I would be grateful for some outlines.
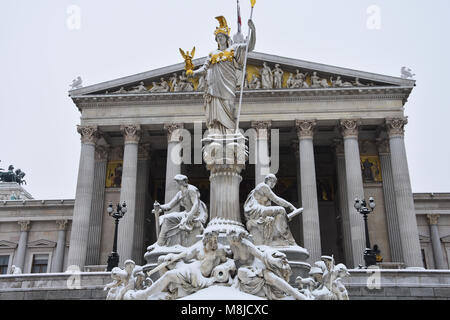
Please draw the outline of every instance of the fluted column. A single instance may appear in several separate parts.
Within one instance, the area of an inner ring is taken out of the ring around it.
[[[394,187],[399,224],[404,261],[407,267],[423,267],[419,238],[412,192],[407,161],[406,151],[404,141],[404,127],[407,122],[407,118],[396,118],[394,119],[386,119],[386,124],[388,132],[391,155],[391,161]]]
[[[298,140],[293,140],[291,143],[291,147],[294,153],[295,153],[296,165],[296,173],[297,187],[298,207],[302,207],[301,188],[301,176],[300,169],[301,171],[300,164],[299,141]]]
[[[346,173],[345,155],[344,148],[344,142],[340,139],[335,139],[334,144],[336,155],[336,165],[338,190],[339,206],[340,213],[342,220],[343,244],[344,250],[345,264],[350,266],[354,264],[353,262],[352,243],[351,233],[350,214],[348,204],[347,190]]]
[[[428,214],[427,217],[430,228],[430,235],[432,246],[435,265],[436,270],[437,269],[447,269],[443,254],[440,237],[438,227],[438,223],[439,215],[437,214]]]
[[[77,185],[74,207],[68,259],[68,266],[76,265],[82,270],[85,265],[89,230],[89,225],[92,202],[94,181],[95,155],[95,146],[98,135],[97,127],[91,126],[78,126],[77,129],[81,136],[81,149]]]
[[[16,254],[15,254],[13,263],[16,267],[20,268],[21,271],[24,272],[24,265],[27,245],[28,239],[28,235],[31,225],[30,226],[30,221],[25,220],[23,221],[17,221],[20,226],[20,236]]]
[[[383,181],[383,190],[387,224],[389,241],[391,254],[391,260],[394,262],[404,262],[403,257],[400,233],[396,204],[394,185],[392,171],[391,159],[388,140],[380,140],[377,142]]]
[[[124,137],[124,153],[121,191],[120,195],[121,203],[125,201],[128,209],[126,214],[121,220],[119,224],[118,241],[118,253],[120,257],[120,265],[123,265],[123,262],[128,259],[134,259],[133,254],[133,241],[136,216],[136,197],[137,175],[138,153],[138,145],[140,138],[140,125],[127,125],[121,127]]]
[[[314,154],[313,141],[314,128],[316,125],[316,121],[308,121],[296,120],[296,124],[299,142],[300,169],[301,183],[301,194],[303,211],[302,215],[304,247],[310,252],[309,262],[314,262],[320,260],[321,254],[321,248],[320,227],[318,205],[316,179]]]
[[[271,121],[254,121],[250,124],[256,131],[256,140],[255,147],[256,145],[255,156],[255,186],[264,181],[265,176],[270,173],[270,163],[268,141],[269,143],[269,131],[272,125]]]
[[[173,178],[177,175],[181,173],[181,161],[182,163],[181,154],[181,134],[180,129],[183,129],[184,125],[181,123],[173,123],[169,124],[165,124],[164,127],[167,131],[168,146],[167,151],[166,174],[165,203],[169,202],[178,192],[177,185]],[[172,210],[178,210],[178,206]]]
[[[352,245],[353,265],[352,267],[357,267],[359,264],[364,265],[363,254],[365,250],[365,235],[364,222],[362,217],[354,208],[354,202],[355,198],[364,199],[364,194],[363,185],[360,161],[360,157],[358,139],[358,120],[341,120],[340,123],[342,134],[344,141],[345,165],[347,192],[347,203],[349,215],[350,228]]]
[[[146,144],[139,146],[138,161],[137,189],[136,192],[136,213],[134,234],[133,247],[133,257],[135,257],[135,262],[139,264],[144,262],[143,255],[144,257],[144,244],[145,240],[144,237],[145,215],[147,207],[149,176],[150,145]]]
[[[66,241],[66,234],[67,220],[57,220],[56,223],[58,227],[58,236],[57,243],[55,251],[55,254],[52,260],[51,271],[53,273],[63,272],[64,255],[65,251]]]
[[[88,244],[86,261],[86,265],[96,265],[100,264],[100,248],[102,232],[102,223],[104,211],[104,199],[106,175],[108,155],[109,148],[104,146],[96,146],[95,153],[94,185],[89,228]]]

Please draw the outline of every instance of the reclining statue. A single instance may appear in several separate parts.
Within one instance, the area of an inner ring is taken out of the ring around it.
[[[306,300],[309,298],[288,283],[292,272],[285,254],[269,247],[257,247],[250,241],[248,232],[244,230],[230,230],[226,236],[230,244],[230,248],[233,254],[233,258],[240,266],[237,272],[236,285],[239,290],[246,293],[266,298],[270,300],[276,300],[291,296],[297,300]]]
[[[193,245],[197,240],[197,235],[201,235],[204,229],[203,225],[205,224],[208,217],[208,213],[206,205],[200,199],[200,192],[195,186],[188,184],[188,178],[183,175],[177,175],[173,178],[177,183],[179,190],[180,190],[170,202],[160,206],[156,201],[154,211],[161,227],[158,237],[157,245],[162,246],[171,246],[180,245],[186,247]],[[184,211],[167,213],[159,217],[158,216],[160,212],[166,212],[180,204]]]

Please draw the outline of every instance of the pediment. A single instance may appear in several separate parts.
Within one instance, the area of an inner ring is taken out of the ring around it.
[[[338,90],[355,89],[395,87],[406,87],[411,88],[415,86],[415,80],[411,80],[327,65],[295,59],[255,52],[249,53],[247,79],[250,85],[244,89],[250,91],[265,90],[251,85],[253,75],[260,78],[260,72],[264,62],[273,70],[277,63],[283,72],[283,81],[282,88],[272,88],[268,90],[327,90],[334,89]],[[144,95],[166,95],[172,93],[186,92],[203,93],[198,88],[198,79],[187,79],[188,85],[175,90],[170,79],[175,73],[178,78],[184,72],[184,63],[182,62],[174,65],[93,85],[70,91],[69,94],[72,98],[84,96],[111,95],[129,96]],[[288,80],[292,73],[294,80],[301,73],[304,77],[304,85],[298,84]],[[192,60],[196,68],[203,65],[206,57]],[[164,90],[163,80],[169,85],[170,89],[166,85]]]
[[[450,235],[446,235],[448,236],[441,237],[441,241],[444,243],[450,243]]]
[[[419,233],[419,241],[422,242],[426,243],[430,242],[430,237],[424,235],[420,235]]]
[[[49,240],[41,239],[31,242],[30,242],[26,245],[30,248],[52,248],[56,247],[56,242],[51,241]]]
[[[19,245],[16,243],[4,240],[0,240],[0,249],[14,249]]]

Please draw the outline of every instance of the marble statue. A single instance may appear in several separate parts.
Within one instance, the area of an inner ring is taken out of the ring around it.
[[[144,82],[142,80],[138,85],[131,88],[132,89],[127,92],[130,93],[144,93],[148,91],[148,90],[145,86]]]
[[[356,77],[354,82],[354,86],[360,87],[365,86],[366,86],[366,85],[360,82],[358,77]]]
[[[317,261],[313,267],[312,266],[309,273],[310,277],[304,279],[300,277],[297,277],[296,282],[299,286],[300,291],[306,296],[315,300],[349,300],[348,292],[343,283],[343,279],[349,275],[347,267],[343,264],[334,265],[334,258],[329,256],[322,256],[321,261]]]
[[[295,82],[294,77],[292,73],[290,73],[286,83],[286,87],[289,88],[294,88]]]
[[[284,253],[282,253],[270,247],[257,247],[250,241],[248,232],[242,229],[230,230],[227,234],[227,239],[230,245],[230,248],[233,253],[233,259],[241,265],[237,271],[237,281],[235,285],[240,290],[246,293],[266,298],[270,300],[281,299],[287,296],[291,296],[298,300],[305,300],[308,298],[288,283],[292,271]]]
[[[251,191],[244,204],[244,213],[246,220],[246,226],[253,238],[256,245],[283,246],[292,246],[296,245],[295,241],[288,226],[288,222],[296,215],[302,212],[302,209],[297,209],[289,202],[277,196],[271,189],[277,184],[277,179],[274,174],[270,174],[265,177],[264,182],[260,183]],[[288,215],[285,208],[293,212]],[[272,202],[278,205],[273,207]]]
[[[298,70],[296,70],[296,74],[293,81],[293,88],[309,88],[309,86],[307,82],[305,81],[306,79],[307,74],[304,74],[302,73]]]
[[[404,66],[401,69],[401,78],[406,79],[414,79],[412,78],[416,75],[414,74],[413,74],[411,69]]]
[[[21,268],[18,267],[14,265],[11,266],[10,274],[22,274],[22,272]]]
[[[161,92],[169,92],[170,90],[170,86],[167,81],[163,78],[161,78],[160,81],[161,81],[159,85],[161,89]]]
[[[162,276],[150,286],[143,290],[135,290],[126,295],[125,299],[129,298],[134,300],[157,299],[177,299],[193,293],[217,283],[230,283],[236,269],[233,260],[229,259],[225,247],[218,243],[218,232],[205,232],[202,241],[189,248],[177,255],[170,253],[159,258],[159,265],[149,273],[153,273],[159,271]]]
[[[178,88],[178,91],[184,91],[189,92],[194,91],[193,85],[192,84],[188,79],[184,70],[183,73],[179,76],[179,80],[177,84]]]
[[[163,79],[165,78],[161,78],[160,81],[161,81],[158,85],[156,82],[152,82],[152,88],[148,91],[151,92],[168,92],[170,91],[170,87],[168,83]]]
[[[71,86],[71,90],[73,90],[78,89],[82,87],[82,79],[79,75],[77,78],[73,80],[70,86]]]
[[[351,87],[354,85],[350,82],[346,82],[342,81],[341,76],[337,76],[337,77],[334,81],[332,76],[330,79],[333,87]]]
[[[276,64],[273,71],[272,70],[273,78],[273,88],[278,89],[282,88],[283,86],[283,75],[284,73],[279,64]]]
[[[241,89],[240,88],[242,83],[242,70],[237,70],[237,88]],[[248,74],[246,70],[244,81],[244,89],[248,89],[249,87],[248,78]]]
[[[311,77],[311,87],[314,88],[318,88],[320,87],[325,88],[329,87],[329,85],[327,81],[327,79],[321,78],[317,75],[317,72],[313,72],[313,74]]]
[[[113,94],[125,94],[128,92],[123,88],[125,87],[120,87],[120,89],[114,92],[111,93]]]
[[[257,75],[253,74],[252,77],[251,81],[249,85],[249,88],[252,89],[261,89],[261,81],[258,77]]]
[[[172,90],[170,91],[176,92],[174,91],[179,91],[178,88],[178,84],[177,86],[178,81],[178,77],[176,73],[173,73],[173,74],[169,79],[171,83],[171,86]]]
[[[242,43],[232,44],[230,36],[230,30],[224,17],[216,17],[220,24],[216,29],[214,33],[216,41],[218,45],[218,49],[211,52],[208,56],[203,66],[193,72],[193,76],[199,76],[206,73],[206,80],[207,88],[204,102],[206,117],[206,126],[210,131],[224,134],[230,130],[235,130],[236,125],[237,111],[235,107],[235,97],[237,77],[236,68],[243,68],[247,43]],[[248,24],[252,31],[248,44],[248,52],[253,51],[256,40],[256,30],[253,23],[250,19]]]
[[[174,178],[180,191],[175,196],[169,203],[160,206],[156,204],[154,212],[159,214],[160,211],[167,212],[179,204],[184,208],[184,211],[167,213],[159,217],[161,228],[156,245],[161,246],[169,246],[180,245],[186,247],[193,245],[196,241],[196,236],[202,234],[204,225],[208,217],[208,213],[206,205],[200,199],[200,192],[195,186],[188,184],[188,178],[183,175],[176,175]]]
[[[267,64],[266,62],[263,63],[263,67],[264,68],[260,69],[260,73],[262,86],[263,89],[272,89],[273,87],[273,76],[272,72],[270,68]]]

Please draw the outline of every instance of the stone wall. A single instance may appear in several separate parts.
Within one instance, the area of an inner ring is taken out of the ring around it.
[[[411,270],[403,269],[397,270],[377,269],[379,270],[372,269],[370,270],[350,270],[351,276],[345,281],[351,300],[418,300],[416,299],[425,300],[450,300],[450,270]]]
[[[345,280],[351,300],[400,300],[415,299],[450,300],[450,270],[443,271],[439,270],[383,270],[350,270],[351,276]],[[105,300],[107,292],[103,290],[104,285],[112,281],[108,272],[93,272],[91,273],[80,273],[79,278],[74,274],[29,274],[16,276],[12,275],[0,276],[0,300]],[[76,286],[76,279],[80,280],[80,289],[70,289],[69,286]]]

